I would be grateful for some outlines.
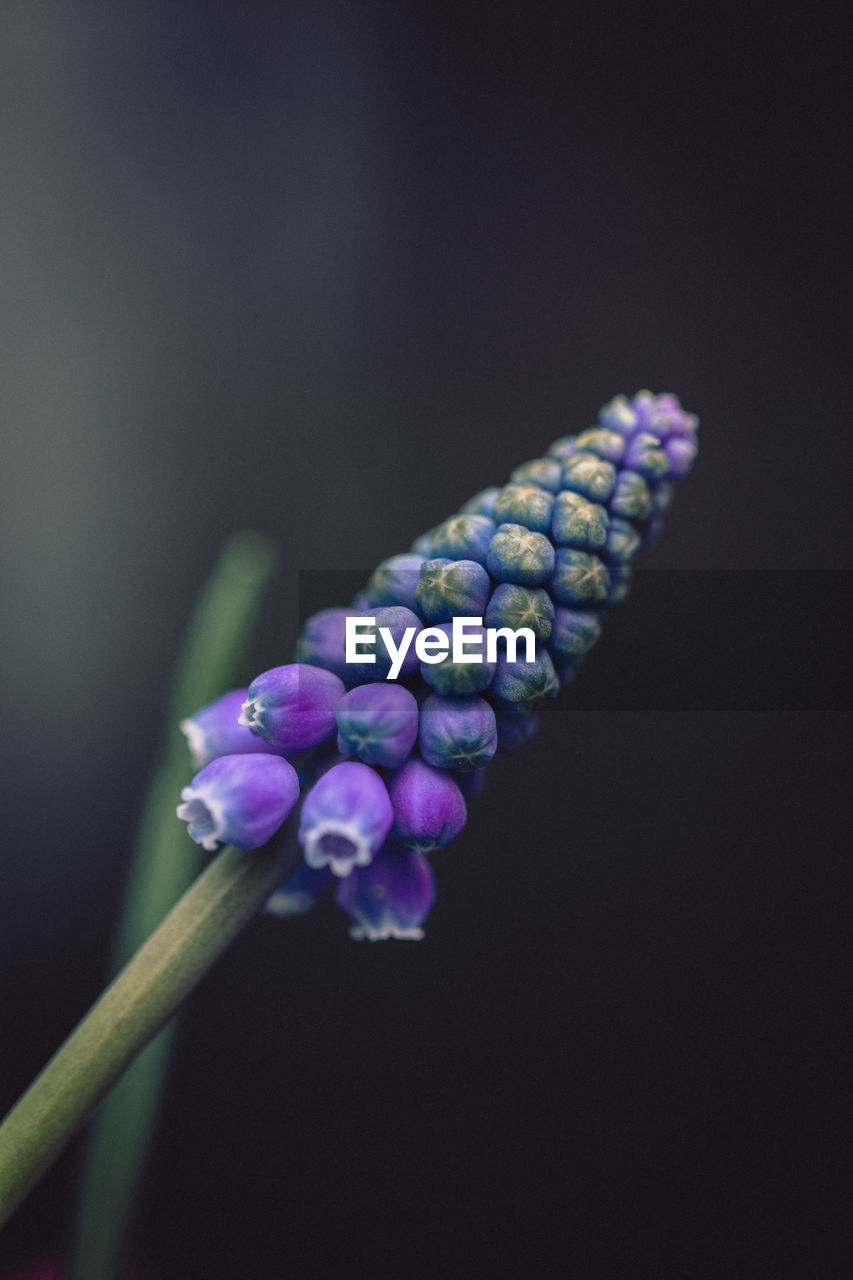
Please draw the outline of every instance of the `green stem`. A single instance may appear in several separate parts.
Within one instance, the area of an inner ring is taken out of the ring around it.
[[[0,1126],[0,1227],[52,1164],[131,1061],[153,1037],[286,876],[294,859],[291,844],[277,841],[250,855],[227,846],[190,888],[58,1050]]]
[[[195,604],[175,667],[166,718],[166,735],[161,760],[150,783],[137,836],[109,973],[114,975],[144,941],[195,878],[201,866],[201,853],[174,815],[180,790],[192,773],[186,741],[178,728],[181,720],[239,682],[245,653],[277,557],[273,545],[260,533],[244,531],[229,537]],[[70,1270],[71,1280],[112,1280],[117,1275],[157,1117],[176,1027],[173,1021],[136,1059],[102,1106],[87,1137],[76,1203]]]

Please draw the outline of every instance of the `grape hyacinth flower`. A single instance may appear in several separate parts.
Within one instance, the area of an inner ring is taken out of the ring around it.
[[[487,660],[485,656],[486,631],[482,627],[468,626],[465,633],[472,638],[471,657],[477,651],[475,646],[479,645],[484,657],[475,661],[455,662],[450,654],[441,661],[421,662],[421,676],[433,692],[446,696],[465,696],[482,691],[488,687],[494,675],[495,663]],[[437,637],[444,636],[450,644],[452,631],[450,623],[444,623],[428,630],[436,633]]]
[[[299,794],[299,781],[293,766],[280,756],[268,754],[245,754],[218,757],[201,770],[181,793],[182,804],[177,807],[177,816],[187,822],[190,837],[209,851],[214,850],[219,842],[232,844],[243,850],[252,850],[266,843],[279,828],[296,804]]]
[[[493,757],[497,748],[497,732],[494,709],[482,697],[444,698],[432,693],[421,703],[419,742],[421,755],[426,763],[440,768],[467,771],[484,767]]]
[[[366,658],[352,665],[352,670],[359,681],[384,681],[390,678],[406,678],[417,672],[418,660],[412,641],[423,626],[420,617],[406,606],[389,606],[376,611],[374,620],[375,644],[369,651],[372,662]],[[402,645],[405,651],[398,667],[397,655]],[[384,628],[390,637],[390,646],[382,634]],[[359,649],[368,652],[363,638]]]
[[[299,637],[296,652],[296,662],[322,668],[333,673],[346,683],[352,683],[357,678],[346,661],[345,646],[345,631],[347,618],[357,616],[360,611],[356,608],[328,608],[320,611],[308,619]]]
[[[395,683],[371,683],[358,686],[348,692],[338,705],[336,716],[338,729],[337,743],[340,753],[355,755],[366,764],[391,768],[401,766],[410,754],[418,735],[419,712],[417,700],[409,690]]]
[[[548,582],[554,572],[555,552],[553,544],[543,533],[531,530],[517,523],[503,523],[497,529],[489,545],[486,564],[490,573],[498,582],[507,582],[528,586],[539,586]]]
[[[371,577],[365,589],[365,601],[372,607],[379,607],[396,605],[406,607],[413,611],[416,607],[415,592],[419,579],[419,570],[425,558],[421,555],[409,553],[393,556],[381,562]]]
[[[393,774],[390,783],[390,793],[393,810],[394,833],[398,840],[408,847],[424,852],[446,846],[459,834],[466,822],[467,811],[464,799],[458,785],[445,769],[436,768],[413,756],[408,762]]]
[[[293,664],[266,672],[251,684],[240,709],[235,690],[183,723],[198,759],[243,760],[241,777],[248,779],[248,761],[272,759],[283,769],[287,762],[264,752],[305,751],[300,777],[306,791],[298,825],[304,859],[268,906],[282,917],[303,912],[334,882],[336,903],[353,919],[352,935],[360,938],[418,937],[435,895],[427,854],[450,844],[467,824],[467,800],[478,795],[492,760],[511,754],[535,735],[540,708],[572,683],[611,609],[628,595],[636,552],[655,538],[678,482],[688,473],[697,452],[697,419],[672,395],[642,391],[630,399],[618,395],[600,410],[596,424],[554,441],[542,455],[517,465],[504,482],[482,489],[454,514],[413,541],[410,552],[383,560],[349,607],[322,610],[304,623]],[[213,803],[201,812],[202,795],[188,787],[182,810],[197,838],[210,844],[230,836]],[[474,661],[453,661],[453,621],[481,618],[499,639],[489,662],[483,629],[466,623]],[[374,641],[362,649],[377,661],[346,663],[346,619],[371,617]],[[506,636],[522,628],[531,632],[531,653],[521,640],[515,653]],[[378,633],[384,624],[401,659],[398,664]]]
[[[242,708],[248,696],[248,689],[238,689],[227,693],[181,722],[179,727],[187,739],[194,766],[199,769],[213,760],[224,755],[251,753],[270,753],[269,745],[239,719]]]
[[[343,681],[332,672],[309,664],[294,663],[272,669],[257,677],[249,687],[247,700],[243,705],[239,721],[272,747],[283,750],[297,750],[312,747],[323,741],[334,728],[336,707],[346,691]]]
[[[455,561],[445,558],[426,560],[421,566],[419,579],[414,593],[415,607],[427,619],[433,622],[451,622],[454,616],[471,616],[482,617],[489,599],[491,584],[489,575],[483,566],[472,560],[461,560]]]
[[[298,837],[307,865],[317,870],[328,864],[336,876],[347,876],[355,866],[367,866],[388,835],[393,818],[391,801],[383,780],[376,771],[364,763],[346,761],[337,764],[324,773],[308,792],[302,806]]]
[[[356,868],[351,874],[339,882],[336,892],[336,902],[355,922],[350,930],[352,938],[374,941],[389,938],[419,940],[423,937],[423,923],[435,902],[435,887],[432,871],[426,857],[419,851],[387,843],[368,866]]]

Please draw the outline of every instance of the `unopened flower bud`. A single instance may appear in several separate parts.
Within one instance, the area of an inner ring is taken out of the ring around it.
[[[562,467],[558,459],[551,457],[547,457],[532,460],[522,464],[514,469],[510,478],[511,483],[522,485],[536,485],[553,493],[557,492],[561,488],[562,474]]]
[[[305,663],[294,663],[268,670],[255,679],[249,687],[247,700],[243,705],[240,721],[271,746],[283,750],[298,750],[316,745],[329,737],[335,728],[335,710],[345,691],[343,681],[331,671]]]
[[[490,542],[495,531],[495,522],[484,515],[464,514],[450,518],[437,528],[432,539],[432,556],[460,560],[471,559],[481,564],[485,564]]]
[[[465,802],[459,787],[446,770],[436,768],[416,758],[412,758],[392,775],[389,788],[394,815],[394,833],[398,840],[408,847],[425,852],[449,844],[464,827],[467,816]]]
[[[501,711],[507,714],[526,714],[536,709],[544,701],[556,697],[560,686],[550,654],[542,649],[533,662],[521,661],[509,662],[505,656],[499,656],[496,673],[489,691],[489,697]]]
[[[391,768],[400,766],[410,754],[418,735],[418,702],[409,690],[393,682],[362,684],[348,692],[338,705],[336,714],[338,729],[338,749],[345,754],[357,755],[365,764]]]
[[[177,807],[177,816],[188,823],[189,836],[209,851],[214,850],[219,842],[231,844],[243,850],[252,850],[266,843],[281,825],[295,805],[299,795],[299,782],[293,766],[280,756],[269,754],[242,754],[218,757],[201,770],[181,794],[182,803]]]
[[[432,693],[421,703],[418,742],[421,755],[426,763],[439,768],[465,771],[482,768],[493,758],[497,747],[497,734],[494,710],[484,699],[476,696],[461,698],[444,698]]]
[[[554,548],[548,537],[541,533],[530,530],[519,524],[508,523],[498,526],[488,549],[487,564],[489,571],[498,581],[509,582],[529,586],[540,586],[550,578],[554,568]]]
[[[517,524],[534,531],[547,534],[550,529],[554,498],[552,493],[536,485],[512,483],[503,488],[495,502],[494,517],[497,524]]]
[[[537,641],[547,641],[554,615],[554,605],[545,589],[520,586],[513,583],[501,583],[494,590],[489,600],[484,619],[486,628],[509,628],[514,631],[525,626],[532,630]]]
[[[420,940],[423,936],[423,924],[435,901],[435,884],[429,863],[422,853],[388,842],[376,855],[369,866],[355,868],[349,876],[339,882],[335,901],[355,922],[349,931],[354,939],[372,941],[393,938],[397,939]]]
[[[322,775],[307,794],[302,806],[298,838],[309,866],[317,869],[329,865],[336,876],[346,876],[356,866],[368,865],[388,834],[393,816],[389,795],[382,778],[369,766],[361,762],[345,761],[335,765]]]
[[[491,585],[488,573],[481,564],[471,560],[454,561],[444,558],[427,560],[422,566],[415,594],[416,607],[423,616],[434,622],[449,622],[455,616],[482,617],[489,595]]]
[[[187,739],[194,765],[198,770],[218,756],[248,753],[269,753],[269,746],[246,726],[239,721],[241,710],[248,693],[247,689],[238,689],[227,693],[182,721],[179,726]]]

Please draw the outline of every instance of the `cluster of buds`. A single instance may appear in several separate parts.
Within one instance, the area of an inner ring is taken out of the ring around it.
[[[247,689],[231,691],[181,724],[200,772],[184,790],[177,814],[188,822],[190,836],[209,850],[226,841],[248,851],[267,842],[299,802],[300,865],[268,904],[280,916],[304,913],[331,884],[357,938],[419,938],[436,894],[428,855],[447,846],[466,824],[467,804],[478,792],[491,759],[511,751],[536,731],[538,709],[574,679],[582,659],[599,637],[604,617],[629,591],[632,558],[657,532],[677,481],[688,473],[697,450],[696,417],[683,411],[677,397],[641,391],[631,401],[619,395],[602,409],[594,428],[556,440],[544,456],[518,466],[504,486],[485,489],[401,554],[383,561],[349,608],[324,609],[307,620],[300,634],[295,662],[263,673]],[[521,660],[506,641],[459,662],[448,643],[454,620],[475,617],[499,635],[527,627],[536,642]],[[347,662],[347,619],[372,619],[379,638],[370,660]],[[426,630],[443,654],[430,657],[410,640]]]

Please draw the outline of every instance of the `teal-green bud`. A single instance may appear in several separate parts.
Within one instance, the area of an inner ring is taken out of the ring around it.
[[[446,698],[431,693],[420,707],[418,744],[423,761],[437,768],[467,771],[485,767],[493,757],[497,748],[497,732],[494,709],[480,696]]]
[[[481,692],[488,687],[494,674],[495,664],[485,660],[486,646],[486,633],[484,627],[466,626],[466,635],[475,642],[483,656],[482,660],[455,663],[452,657],[452,623],[440,623],[434,629],[448,636],[448,650],[439,662],[422,662],[420,669],[422,677],[434,692],[446,697],[461,697]],[[473,651],[473,642],[468,648]]]
[[[439,526],[435,526],[415,539],[412,544],[410,550],[410,554],[414,554],[426,559],[433,557],[433,538]]]
[[[396,555],[383,560],[370,577],[364,593],[372,608],[387,606],[402,606],[412,610],[416,609],[415,600],[415,593],[419,578],[419,572],[425,558],[421,555],[414,553]]]
[[[607,604],[608,608],[620,603],[626,599],[629,593],[633,576],[633,569],[628,563],[619,565],[610,565],[609,570],[611,582],[607,597]]]
[[[549,533],[554,499],[550,492],[533,484],[521,484],[513,483],[504,487],[496,499],[494,510],[494,517],[497,524],[518,524],[536,532]]]
[[[570,606],[580,604],[593,605],[606,600],[610,584],[609,570],[598,556],[574,548],[560,547],[556,551],[554,573],[548,585],[549,593],[557,603]]]
[[[521,661],[509,662],[505,655],[499,655],[496,672],[488,692],[489,698],[500,711],[510,715],[526,714],[534,710],[547,700],[555,698],[559,690],[559,681],[550,654],[544,649],[539,651],[534,662]]]
[[[550,633],[555,611],[553,601],[543,588],[530,588],[511,583],[501,583],[495,589],[490,598],[484,617],[485,627],[494,628],[510,627],[513,631],[525,626],[533,630],[537,643],[546,641]]]
[[[594,453],[582,451],[565,461],[563,472],[563,488],[572,490],[594,502],[603,503],[607,502],[615,488],[616,470],[612,463],[599,458]]]
[[[609,562],[619,564],[627,563],[633,556],[639,548],[641,541],[640,535],[636,528],[628,522],[617,518],[610,521],[607,542],[603,554]]]
[[[617,432],[601,427],[593,427],[581,433],[575,440],[575,445],[577,449],[595,454],[599,458],[618,465],[623,459],[626,447],[626,442],[624,436]]]
[[[496,499],[501,491],[500,487],[494,486],[480,491],[460,507],[460,514],[472,514],[481,515],[494,520],[494,507]]]
[[[568,459],[575,456],[579,451],[576,443],[577,439],[577,434],[572,434],[561,437],[553,442],[549,447],[547,451],[547,456],[556,460],[562,463]]]
[[[425,561],[420,568],[420,577],[414,593],[415,602],[413,606],[424,617],[434,622],[450,622],[454,616],[482,617],[488,600],[491,586],[489,575],[480,563],[470,560],[450,560],[445,557]]]
[[[599,638],[601,633],[601,621],[595,612],[591,610],[574,609],[558,606],[555,611],[555,618],[548,643],[548,647],[553,656],[563,659],[571,658],[576,659],[583,657]]]
[[[510,479],[512,483],[524,485],[534,485],[555,493],[560,489],[562,481],[562,465],[556,458],[546,457],[528,461],[515,468],[511,474]]]
[[[490,542],[495,531],[495,522],[485,516],[473,514],[454,516],[443,522],[435,531],[431,539],[432,557],[444,557],[454,560],[462,560],[469,559],[485,565]]]
[[[605,546],[609,520],[607,509],[570,490],[564,490],[557,495],[554,505],[551,534],[555,543],[586,549],[594,549]]]
[[[666,476],[670,468],[670,462],[658,436],[641,430],[629,442],[625,457],[625,465],[638,472],[645,478],[651,481],[662,479]]]
[[[637,472],[625,469],[618,474],[614,492],[610,500],[609,507],[611,514],[622,518],[641,522],[646,520],[653,512],[653,502],[651,493],[645,479]]]
[[[520,585],[539,586],[548,581],[554,570],[555,554],[553,545],[547,536],[514,523],[507,523],[499,526],[490,543],[486,562],[488,570],[498,581],[513,582]]]

